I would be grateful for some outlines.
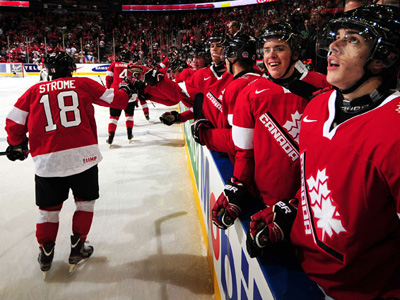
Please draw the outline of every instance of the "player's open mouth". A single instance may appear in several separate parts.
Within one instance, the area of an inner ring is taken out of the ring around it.
[[[328,58],[328,66],[337,67],[341,66],[340,65],[338,61],[334,58]]]
[[[278,66],[282,63],[278,62],[273,62],[268,64],[270,65],[268,66],[274,67]]]

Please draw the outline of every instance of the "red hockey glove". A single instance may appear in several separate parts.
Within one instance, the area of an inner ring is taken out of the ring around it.
[[[7,156],[8,159],[12,161],[19,160],[23,161],[24,160],[27,158],[30,152],[28,146],[28,138],[27,138],[20,144],[15,146],[9,145],[6,150]]]
[[[166,112],[159,117],[160,121],[166,125],[171,126],[171,125],[176,123],[180,123],[180,114],[176,111],[172,111],[170,112]]]
[[[212,128],[214,128],[213,124],[208,120],[206,119],[201,119],[197,120],[191,124],[191,132],[194,140],[201,145],[205,145],[205,143],[202,139],[201,136],[202,130]]]
[[[251,195],[241,182],[240,182],[233,176],[226,184],[223,191],[217,200],[212,209],[212,219],[214,224],[221,229],[226,229],[233,224],[236,218],[238,217],[245,202],[248,201]]]
[[[247,250],[251,258],[252,257],[261,256],[263,253],[263,249],[268,245],[277,243],[290,236],[291,229],[297,213],[298,199],[291,199],[277,202],[276,204],[261,211],[253,215],[251,218],[249,229],[246,242]]]

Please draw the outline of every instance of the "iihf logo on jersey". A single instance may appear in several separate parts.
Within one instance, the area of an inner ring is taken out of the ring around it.
[[[301,114],[297,111],[293,114],[291,114],[292,119],[291,121],[287,121],[283,127],[284,127],[297,143],[299,143],[299,135],[301,120],[302,114]]]
[[[326,169],[321,170],[323,171],[318,170],[317,177],[310,176],[307,180],[307,184],[309,193],[310,200],[309,205],[311,206],[313,217],[314,228],[320,241],[325,242],[328,235],[331,239],[334,233],[338,234],[341,232],[346,232],[345,228],[343,227],[339,212],[338,212],[335,201],[331,198],[331,192],[328,187],[328,182],[329,178],[326,174]]]

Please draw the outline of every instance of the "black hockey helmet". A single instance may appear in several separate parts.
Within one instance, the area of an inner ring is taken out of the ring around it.
[[[170,65],[170,69],[173,71],[177,71],[180,72],[184,70],[184,69],[189,67],[185,60],[184,60],[180,58],[177,58],[173,60]]]
[[[74,70],[76,70],[76,65],[73,58],[65,52],[58,51],[47,55],[44,61],[44,65],[52,79],[55,79],[65,77],[71,77]]]
[[[189,55],[194,56],[194,55],[203,56],[203,58],[206,54],[206,51],[204,46],[199,44],[195,45],[193,45],[189,47],[188,52]]]
[[[204,45],[199,44],[195,44],[195,45],[190,46],[187,53],[188,54],[187,57],[189,60],[190,62],[193,58],[193,56],[199,56],[204,58],[206,64],[207,66],[210,62],[210,56],[208,52],[206,50],[204,46]]]
[[[119,60],[125,62],[129,62],[131,59],[131,55],[130,51],[126,50],[122,50],[120,53]]]
[[[168,58],[172,61],[174,59],[175,59],[181,55],[181,52],[177,47],[173,46],[168,49]]]
[[[231,64],[233,64],[237,61],[243,61],[251,64],[255,63],[257,56],[257,40],[253,37],[246,34],[239,34],[227,41],[227,45],[224,50],[225,54],[225,58],[236,58]]]
[[[227,39],[228,39],[226,35],[222,31],[216,30],[206,41],[207,49],[209,49],[209,45],[212,43],[219,43],[224,46],[225,44],[226,46]]]
[[[370,42],[370,55],[364,67],[365,74],[356,85],[352,88],[353,90],[359,86],[372,75],[368,72],[367,68],[370,62],[374,59],[379,59],[386,67],[384,72],[379,76],[390,77],[399,70],[400,64],[400,9],[394,6],[382,5],[366,5],[344,13],[338,17],[329,21],[325,27],[317,43],[317,54],[325,58],[329,52],[329,45],[337,39],[337,34],[339,29],[348,29],[355,30],[361,36]]]
[[[325,28],[324,32],[319,41],[317,50],[319,55],[322,52],[318,50],[325,50],[325,54],[329,47],[330,43],[336,40],[338,30],[342,28],[357,30],[358,34],[371,41],[371,52],[369,60],[375,59],[379,59],[388,67],[399,62],[400,40],[400,9],[394,6],[382,5],[367,5],[344,13],[338,18],[330,20]]]
[[[292,53],[292,57],[297,56],[297,60],[301,52],[302,46],[303,48],[304,39],[303,35],[290,23],[286,22],[279,22],[268,25],[264,30],[264,31],[259,38],[261,45],[261,49],[265,42],[270,39],[275,38],[287,42],[290,48]]]

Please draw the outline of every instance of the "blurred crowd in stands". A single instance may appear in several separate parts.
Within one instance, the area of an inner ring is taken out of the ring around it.
[[[240,31],[257,37],[268,24],[281,20],[291,21],[309,41],[303,52],[303,60],[314,60],[313,48],[315,44],[316,33],[327,19],[341,9],[343,1],[315,0],[281,0],[262,4],[212,10],[165,12],[83,12],[60,10],[51,10],[29,11],[25,13],[17,12],[0,12],[0,62],[22,62],[27,63],[38,62],[45,54],[60,50],[64,50],[75,58],[77,63],[108,63],[113,61],[123,49],[128,50],[134,55],[139,55],[144,63],[160,62],[167,54],[170,47],[182,48],[187,45],[200,43],[217,30],[227,32],[229,22],[235,20],[240,23]]]

